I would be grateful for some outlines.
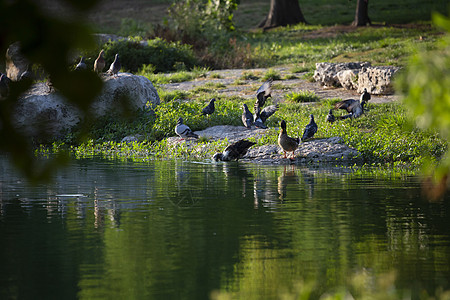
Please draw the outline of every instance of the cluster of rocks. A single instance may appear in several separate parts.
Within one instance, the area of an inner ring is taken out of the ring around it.
[[[349,90],[356,90],[360,94],[365,88],[370,94],[381,95],[392,94],[394,91],[392,83],[392,80],[400,68],[392,66],[380,66],[372,67],[369,62],[332,63],[323,62],[321,63],[316,63],[316,69],[314,73],[314,80],[324,87],[342,87]]]

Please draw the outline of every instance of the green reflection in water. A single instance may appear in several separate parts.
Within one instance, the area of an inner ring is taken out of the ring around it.
[[[88,160],[81,160],[56,175],[52,184],[30,188],[3,163],[0,191],[0,237],[3,242],[0,255],[5,258],[0,276],[0,298],[161,299],[195,299],[220,298],[243,299],[318,298],[325,295],[336,296],[350,294],[357,299],[369,296],[385,299],[403,296],[426,299],[426,295],[434,295],[437,288],[450,289],[449,200],[431,204],[422,200],[417,178],[411,177],[385,179],[364,175],[345,168],[316,169],[287,166],[262,166],[238,163],[210,164],[176,161],[157,161],[144,164],[129,164]]]

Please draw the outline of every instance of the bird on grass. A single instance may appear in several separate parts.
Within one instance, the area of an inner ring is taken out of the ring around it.
[[[78,64],[76,65],[75,70],[78,71],[87,69],[87,66],[86,65],[84,56],[82,56]]]
[[[367,88],[365,88],[364,87],[363,92],[360,97],[360,102],[364,102],[363,101],[367,103],[371,98],[371,94],[367,91]]]
[[[335,121],[335,116],[333,115],[333,111],[334,110],[330,109],[328,115],[326,117],[326,121],[330,123],[334,123]]]
[[[0,72],[0,99],[4,98],[8,98],[7,97],[9,93],[9,79],[5,74],[1,74]]]
[[[175,133],[183,139],[192,138],[190,137],[198,139],[200,137],[192,131],[187,125],[183,124],[183,120],[180,116],[175,127]]]
[[[112,76],[116,77],[119,75],[117,75],[119,71],[121,68],[121,64],[119,59],[119,55],[117,54],[116,53],[113,63],[112,62],[108,71],[108,73]]]
[[[348,99],[337,102],[336,105],[335,103],[334,109],[341,109],[345,110],[350,114],[338,117],[341,119],[354,118],[360,117],[363,114],[364,110],[364,105],[367,103],[363,100],[359,101],[354,99]]]
[[[235,160],[236,161],[243,157],[247,152],[249,148],[256,144],[257,143],[245,140],[240,140],[232,144],[228,145],[222,153],[218,152],[213,155],[213,159],[216,161],[231,161]]]
[[[208,115],[208,116],[214,113],[215,109],[215,104],[214,104],[216,100],[214,97],[213,99],[211,99],[208,105],[202,109],[202,114],[204,115]]]
[[[258,89],[256,94],[257,98],[255,105],[257,105],[261,108],[263,107],[266,101],[270,96],[271,98],[271,89],[273,81],[273,80],[271,77],[270,79],[263,83],[261,87]]]
[[[300,142],[299,137],[295,138],[288,136],[286,128],[286,124],[285,120],[282,120],[280,126],[281,124],[281,129],[280,133],[278,137],[278,143],[284,152],[284,158],[287,158],[286,153],[287,152],[292,152],[292,156],[291,159],[294,159],[294,153],[296,149],[297,149]]]
[[[302,138],[301,137],[302,142],[306,141],[310,139],[314,136],[318,129],[318,127],[314,120],[314,117],[312,113],[310,116],[310,120],[309,124],[306,125]]]
[[[262,122],[265,123],[267,119],[271,116],[278,110],[279,106],[278,104],[274,105],[271,105],[266,107],[262,109],[260,113],[260,117]],[[256,104],[255,106],[255,112],[256,110]]]
[[[242,117],[242,121],[245,127],[249,129],[251,129],[251,125],[253,124],[253,116],[249,110],[246,104],[244,103],[242,106],[243,110]]]
[[[103,56],[104,54],[104,50],[101,50],[97,58],[94,63],[94,71],[99,74],[100,72],[101,74],[104,68],[106,63]]]

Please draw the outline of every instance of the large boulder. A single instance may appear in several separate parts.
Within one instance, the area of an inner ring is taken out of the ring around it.
[[[360,62],[338,63],[331,63],[323,62],[321,63],[316,63],[316,69],[313,76],[314,80],[320,84],[325,87],[340,87],[341,85],[340,81],[337,75],[340,72],[346,70],[359,70],[365,67],[369,67],[371,64],[368,62]]]
[[[399,67],[389,66],[381,66],[377,67],[366,67],[362,68],[358,75],[358,87],[357,89],[359,93],[363,93],[365,87],[369,93],[374,94],[382,95],[393,94],[394,90],[392,80],[394,76],[400,69]]]
[[[63,96],[57,92],[49,92],[48,86],[44,83],[37,83],[22,97],[19,100],[15,108],[13,119],[17,128],[27,135],[42,140],[46,140],[60,137],[65,133],[69,131],[81,121],[83,117],[80,111],[73,105],[69,104]],[[95,101],[91,105],[91,112],[94,117],[101,117],[114,112],[120,113],[124,111],[135,111],[144,108],[148,102],[152,105],[158,105],[160,101],[157,91],[152,84],[147,78],[126,73],[119,73],[118,77],[108,76],[104,78],[104,85],[102,91]]]

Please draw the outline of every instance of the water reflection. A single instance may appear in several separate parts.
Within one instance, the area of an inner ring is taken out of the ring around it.
[[[448,199],[439,203],[428,203],[421,198],[419,181],[414,178],[389,179],[353,174],[351,169],[335,167],[319,169],[313,167],[283,166],[263,166],[241,163],[197,163],[185,161],[161,161],[138,164],[91,160],[77,161],[69,168],[58,172],[50,184],[32,187],[23,182],[1,159],[0,168],[3,172],[0,181],[0,255],[6,258],[0,273],[0,298],[46,298],[107,298],[180,298],[205,299],[214,291],[236,298],[278,298],[283,291],[295,291],[299,282],[312,281],[314,299],[344,286],[354,297],[357,289],[350,285],[354,278],[363,278],[377,282],[385,273],[396,290],[407,290],[413,297],[425,292],[432,295],[438,286],[450,290],[450,209]]]

